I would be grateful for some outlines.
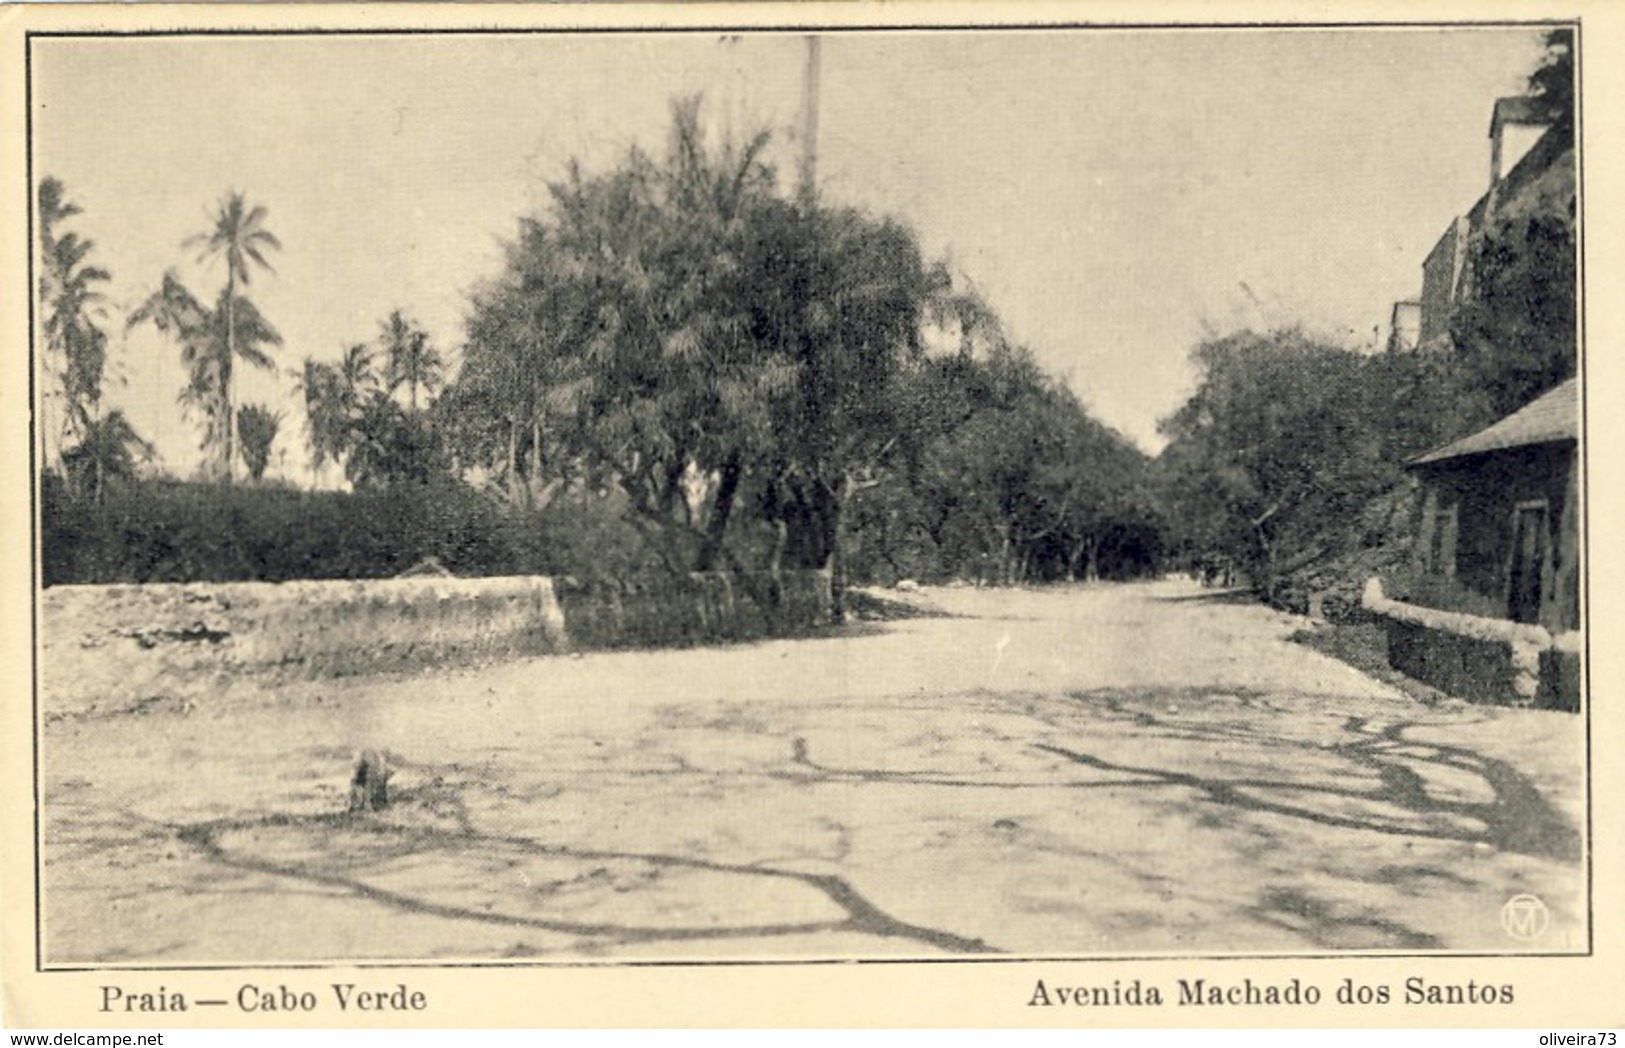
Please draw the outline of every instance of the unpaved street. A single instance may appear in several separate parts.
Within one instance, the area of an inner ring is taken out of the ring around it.
[[[586,654],[399,679],[330,681],[96,718],[49,718],[42,735],[46,963],[498,958],[760,958],[1268,951],[1585,949],[1583,719],[1555,713],[1422,704],[1287,639],[1305,622],[1176,582],[1036,592],[939,589],[921,595],[951,615],[860,625],[827,637],[697,650]],[[380,814],[345,816],[351,758],[363,746],[394,755],[396,804]],[[1502,924],[1503,904],[1524,893],[1544,901],[1551,923],[1537,938],[1514,938]]]

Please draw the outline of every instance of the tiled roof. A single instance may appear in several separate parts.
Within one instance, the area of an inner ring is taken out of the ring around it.
[[[1486,428],[1414,459],[1410,465],[1418,466],[1519,447],[1576,440],[1578,435],[1579,392],[1576,379],[1569,379],[1518,410]]]

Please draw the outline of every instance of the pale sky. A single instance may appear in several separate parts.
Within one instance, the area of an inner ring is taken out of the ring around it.
[[[1488,120],[1495,97],[1519,92],[1540,55],[1541,29],[1431,30],[870,32],[827,35],[823,42],[818,173],[824,197],[910,221],[929,255],[950,258],[1053,374],[1067,380],[1099,418],[1155,451],[1157,426],[1193,389],[1187,355],[1206,329],[1295,323],[1369,346],[1394,301],[1419,292],[1421,261],[1446,225],[1483,193],[1488,175]],[[180,242],[209,227],[212,205],[233,187],[264,206],[284,249],[250,291],[285,337],[282,373],[240,380],[237,400],[283,407],[284,471],[305,479],[303,419],[286,372],[307,355],[336,360],[346,344],[375,338],[380,320],[397,306],[421,321],[442,351],[455,358],[472,285],[499,272],[501,241],[547,200],[546,185],[572,156],[599,170],[635,143],[662,150],[671,98],[702,91],[714,127],[774,130],[781,180],[793,179],[805,43],[797,34],[43,39],[33,41],[34,174],[59,176],[84,213],[72,227],[95,239],[116,305],[138,303],[174,265],[202,298],[216,294],[224,274],[199,267]],[[174,346],[141,329],[114,350],[127,385],[108,391],[177,474],[197,465],[197,434],[174,405],[183,377]]]

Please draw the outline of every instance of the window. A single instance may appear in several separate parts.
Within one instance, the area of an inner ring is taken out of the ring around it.
[[[1456,574],[1456,553],[1458,530],[1458,505],[1452,504],[1438,508],[1434,520],[1428,566],[1430,571],[1448,578],[1454,578]]]

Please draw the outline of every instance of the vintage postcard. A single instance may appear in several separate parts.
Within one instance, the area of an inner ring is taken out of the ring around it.
[[[1625,1024],[1618,689],[1611,408],[1617,404],[1620,14],[1602,4],[957,5],[23,5],[2,11],[6,630],[3,983],[8,1023],[29,1027],[642,1026],[1619,1027]]]

